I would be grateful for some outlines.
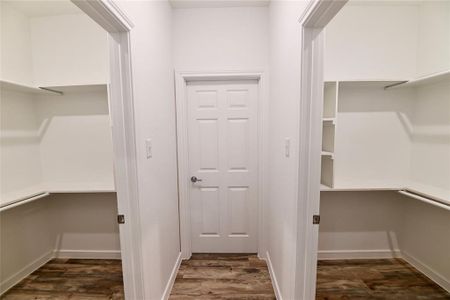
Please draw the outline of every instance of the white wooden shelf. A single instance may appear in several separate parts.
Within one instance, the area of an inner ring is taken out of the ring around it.
[[[73,183],[55,184],[50,187],[39,186],[35,186],[16,192],[7,194],[2,196],[0,207],[0,212],[9,209],[43,198],[52,194],[86,193],[111,193],[115,192],[115,188],[113,184],[104,182],[106,183],[98,183],[94,184],[90,183]]]
[[[334,187],[332,188],[321,184],[321,191],[338,192],[354,192],[375,191],[400,191],[401,189],[402,188],[394,187]]]
[[[2,208],[8,206],[12,204],[26,200],[40,194],[42,194],[46,192],[45,188],[41,185],[35,185],[24,189],[18,190],[20,191],[11,192],[6,194],[2,194],[2,196],[0,202],[0,208]]]
[[[418,78],[402,82],[395,84],[389,84],[385,86],[385,89],[401,88],[414,87],[426,85],[450,80],[450,70],[449,70],[441,72]]]
[[[336,118],[323,118],[323,126],[326,126],[335,125]]]
[[[332,158],[330,159],[334,159],[334,153],[327,151],[322,151],[321,154],[322,156],[326,156]]]
[[[403,190],[426,197],[427,198],[433,199],[440,202],[445,204],[450,205],[450,190],[446,190],[441,188],[434,187],[422,184],[415,182],[410,182],[407,186],[403,188]]]
[[[50,91],[37,87],[30,86],[22,84],[4,80],[0,80],[0,86],[1,90],[5,90],[18,92],[31,94],[46,95],[60,95],[61,93]]]
[[[408,81],[409,80],[401,79],[359,79],[361,80],[355,79],[357,80],[339,80],[339,87],[369,87],[380,88],[384,88],[387,86],[393,85],[397,85]]]
[[[105,83],[97,83],[99,84],[94,84],[74,85],[52,86],[47,86],[41,88],[43,89],[50,90],[52,91],[56,91],[64,94],[71,93],[69,94],[75,93],[79,93],[100,92],[107,92],[107,84]]]
[[[62,183],[53,183],[47,187],[47,191],[50,193],[104,193],[115,192],[115,188],[113,182],[98,182],[94,183],[86,182],[75,182],[69,183],[66,182]]]

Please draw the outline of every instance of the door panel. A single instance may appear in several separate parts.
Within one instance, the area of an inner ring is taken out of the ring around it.
[[[188,85],[189,153],[190,176],[195,176],[202,180],[191,184],[190,202],[191,212],[192,252],[257,252],[257,214],[258,210],[257,195],[257,161],[258,157],[257,148],[257,83],[253,81],[232,82],[213,82],[193,83]]]

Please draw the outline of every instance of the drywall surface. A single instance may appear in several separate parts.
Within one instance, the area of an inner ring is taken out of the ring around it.
[[[107,33],[98,25],[85,14],[72,14],[66,15],[38,17],[30,19],[33,62],[33,76],[36,83],[39,86],[80,85],[84,84],[107,83],[108,64]]]
[[[76,193],[72,194],[55,194],[50,196],[50,209],[52,217],[54,235],[54,248],[57,256],[61,257],[100,258],[120,258],[119,228],[117,222],[117,199],[115,193],[100,193],[96,194],[82,193]]]
[[[403,254],[408,261],[412,263],[427,275],[431,277],[449,290],[450,288],[450,259],[449,261],[450,245],[449,231],[450,225],[450,212],[446,210],[409,198],[405,197],[402,208],[403,214],[403,226],[398,236],[400,248]]]
[[[40,147],[44,184],[52,191],[93,190],[114,190],[112,141],[107,96],[106,91],[100,92],[67,93],[63,96],[55,95],[38,96],[37,100]]]
[[[387,256],[392,255],[399,250],[398,241],[398,234],[401,224],[402,204],[400,195],[395,192],[321,192],[321,202],[320,207],[321,223],[319,229],[319,259],[328,258],[355,258],[360,257],[364,258]]]
[[[377,79],[407,79],[414,78],[416,73],[417,50],[418,38],[417,30],[418,6],[412,2],[405,2],[401,4],[387,1],[374,3],[364,1],[356,4],[348,3],[328,25],[325,30],[325,49],[324,53],[325,71],[325,80]]]
[[[54,225],[51,220],[52,216],[50,211],[48,198],[44,198],[0,213],[0,293],[15,284],[42,264],[52,257],[54,246]]]
[[[384,187],[400,188],[404,186],[409,171],[411,146],[411,128],[410,123],[412,102],[416,94],[411,89],[385,90],[381,86],[377,87],[363,86],[339,87],[338,114],[335,142],[335,187],[339,188]]]
[[[301,30],[298,20],[306,6],[307,1],[272,1],[269,8],[270,56],[270,77],[269,122],[270,126],[269,135],[269,153],[267,190],[268,194],[264,209],[265,213],[265,241],[279,289],[282,299],[294,299],[294,284],[296,259],[297,221],[296,217],[297,203],[297,183],[298,139],[299,133],[298,122],[299,114],[301,50],[300,44]],[[290,157],[285,156],[285,138],[290,138],[291,142]],[[300,283],[302,278],[296,279]]]
[[[31,38],[29,19],[24,15],[3,1],[0,2],[1,19],[0,32],[1,52],[0,75],[0,79],[5,80],[12,81],[24,84],[32,85],[33,81],[32,74]]]
[[[417,97],[413,102],[413,115],[412,122],[413,128],[412,149],[410,177],[411,181],[428,186],[449,191],[450,191],[450,103],[449,99],[450,91],[450,83],[447,79],[447,81],[430,85],[423,86],[416,89]]]
[[[438,72],[447,71],[450,69],[450,1],[421,1],[419,6],[418,33],[418,50],[417,73],[418,77]]]
[[[42,173],[40,159],[39,139],[37,135],[39,124],[36,115],[37,107],[32,95],[13,91],[2,90],[0,102],[0,148],[0,189],[1,195],[0,204],[5,204],[10,201],[41,191]]]
[[[181,71],[213,71],[217,72],[230,70],[237,71],[255,70],[260,71],[267,69],[268,51],[268,7],[229,7],[226,8],[173,9],[173,52],[175,69]]]
[[[120,4],[135,26],[131,32],[131,44],[133,79],[134,86],[133,90],[135,109],[139,186],[139,196],[141,215],[141,224],[143,263],[146,299],[161,299],[180,252],[178,210],[176,141],[175,126],[175,109],[172,53],[172,11],[169,3],[165,1],[125,1]],[[152,139],[152,158],[147,159],[145,144],[146,139]]]

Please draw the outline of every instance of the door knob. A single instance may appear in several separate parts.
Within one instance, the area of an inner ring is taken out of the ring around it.
[[[196,183],[196,182],[200,182],[203,180],[196,177],[197,176],[193,176],[190,178],[191,182]]]

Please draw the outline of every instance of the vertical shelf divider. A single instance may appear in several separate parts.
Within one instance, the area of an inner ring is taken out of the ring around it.
[[[321,185],[322,189],[329,189],[334,187],[334,161],[335,157],[334,153],[335,149],[335,139],[337,120],[338,103],[339,85],[339,81],[331,81],[329,82],[324,82],[324,89],[322,131],[322,145],[321,168]]]

